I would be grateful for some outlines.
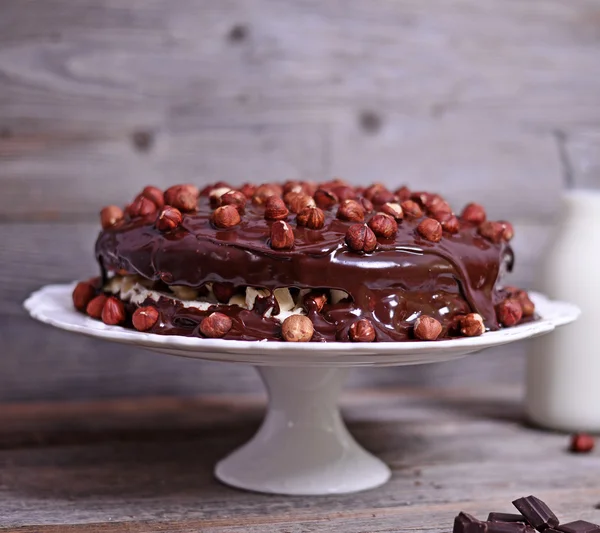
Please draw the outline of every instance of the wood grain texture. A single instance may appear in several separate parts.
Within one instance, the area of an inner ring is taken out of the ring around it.
[[[255,432],[262,412],[262,400],[254,396],[224,396],[182,400],[168,399],[98,402],[87,404],[39,404],[7,406],[0,412],[0,510],[3,526],[11,531],[166,532],[191,532],[222,533],[236,530],[253,533],[320,531],[356,533],[412,531],[447,532],[460,509],[484,518],[490,510],[510,511],[513,498],[532,493],[546,500],[564,522],[580,518],[598,522],[600,514],[594,507],[600,499],[597,472],[600,465],[599,455],[573,456],[565,451],[567,437],[522,426],[518,390],[470,387],[466,390],[412,390],[366,391],[344,395],[343,404],[349,426],[359,441],[390,464],[394,473],[389,484],[360,494],[319,497],[288,497],[247,493],[222,486],[212,478],[212,464]]]

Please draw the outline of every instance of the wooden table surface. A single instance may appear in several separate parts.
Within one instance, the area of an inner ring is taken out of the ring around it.
[[[351,391],[343,397],[343,409],[351,430],[360,442],[387,462],[394,472],[389,484],[360,494],[320,497],[290,497],[255,494],[228,488],[216,482],[211,473],[215,461],[251,436],[259,423],[265,399],[258,395],[224,395],[185,399],[165,398],[111,400],[92,403],[52,403],[4,404],[0,410],[0,524],[9,531],[28,532],[86,531],[91,532],[274,532],[342,532],[451,531],[453,518],[461,509],[482,518],[490,511],[510,511],[512,499],[532,493],[547,501],[564,522],[580,518],[600,522],[600,453],[573,455],[566,452],[567,436],[534,429],[523,424],[519,390],[486,386],[467,390],[388,389]]]

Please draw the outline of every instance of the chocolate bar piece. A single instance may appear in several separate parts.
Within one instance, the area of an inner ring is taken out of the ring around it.
[[[530,496],[520,498],[512,502],[513,504],[527,520],[527,522],[537,530],[541,532],[549,528],[556,528],[560,522],[556,516],[545,503],[534,496],[530,495]]]
[[[564,524],[557,527],[560,532],[569,533],[600,533],[600,526],[583,520],[579,520]]]
[[[491,522],[487,521],[489,522],[485,522],[485,531],[488,533],[536,533],[535,530],[528,525],[523,522],[501,522],[503,521],[495,522]]]
[[[478,520],[471,515],[463,512],[460,512],[456,517],[454,522],[453,533],[486,533],[486,524]]]
[[[526,520],[524,516],[520,514],[507,513],[495,512],[490,512],[487,519],[488,522],[521,522],[525,523]]]

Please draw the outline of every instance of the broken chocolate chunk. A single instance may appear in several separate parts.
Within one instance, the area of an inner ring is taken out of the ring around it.
[[[490,512],[487,519],[488,522],[521,522],[525,523],[526,521],[523,515],[519,514],[508,513],[494,512]]]
[[[530,495],[530,496],[520,498],[512,502],[513,504],[527,520],[527,522],[537,530],[541,532],[549,528],[556,528],[560,522],[556,516],[545,503],[534,496]]]
[[[583,520],[579,520],[564,524],[557,527],[560,532],[569,533],[600,533],[600,526]]]
[[[471,515],[463,512],[460,512],[456,517],[454,523],[453,533],[486,533],[486,524],[478,520]]]

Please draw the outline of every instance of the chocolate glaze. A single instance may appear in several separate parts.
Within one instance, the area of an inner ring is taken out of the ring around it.
[[[350,294],[351,300],[325,306],[320,314],[313,308],[306,309],[315,326],[313,341],[347,341],[350,324],[362,317],[370,318],[376,330],[377,341],[410,341],[412,325],[420,314],[432,315],[444,325],[443,337],[449,337],[454,316],[472,312],[480,313],[488,330],[499,329],[494,307],[505,295],[497,286],[503,270],[512,269],[513,259],[512,249],[504,242],[495,244],[478,235],[476,226],[461,220],[461,231],[453,235],[445,231],[440,243],[425,241],[415,230],[421,219],[399,221],[397,235],[390,239],[378,239],[377,250],[366,255],[350,251],[343,240],[350,223],[336,219],[337,205],[327,212],[323,230],[312,230],[295,225],[295,215],[290,214],[287,220],[294,229],[295,245],[291,251],[275,251],[269,245],[270,221],[265,221],[263,208],[248,204],[240,225],[226,230],[215,228],[210,221],[212,210],[206,197],[200,197],[198,212],[184,215],[182,225],[171,233],[162,233],[154,227],[155,215],[125,221],[100,233],[96,243],[96,255],[103,272],[119,270],[171,285],[184,285],[200,289],[206,282],[230,282],[239,287],[251,286],[272,290],[279,287],[340,289]],[[156,304],[162,316],[152,331],[156,333],[198,336],[198,323],[204,316],[217,309],[231,317],[234,325],[225,338],[280,340],[280,323],[272,318],[263,318],[257,309],[250,311],[235,306],[219,305],[205,312],[184,307],[173,300],[163,298]]]

